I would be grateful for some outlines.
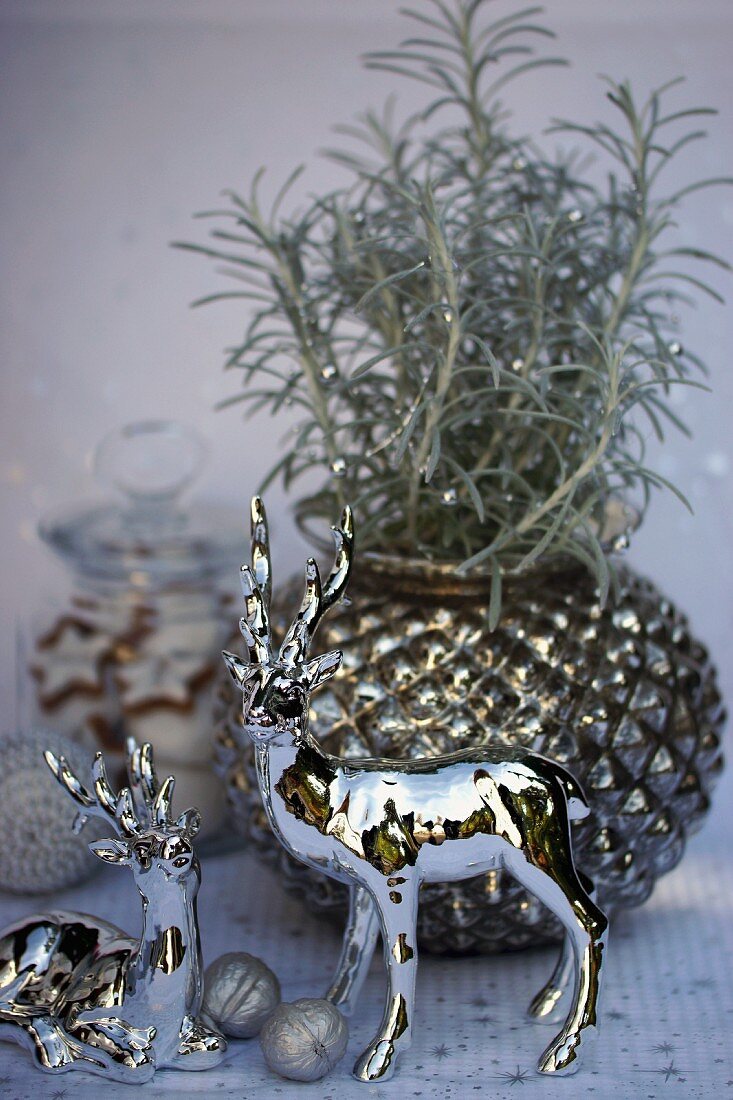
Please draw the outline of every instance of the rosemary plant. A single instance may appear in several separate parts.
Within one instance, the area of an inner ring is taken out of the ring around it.
[[[331,517],[345,500],[356,508],[362,548],[453,563],[462,571],[481,566],[492,573],[493,619],[499,614],[502,574],[520,571],[549,552],[570,554],[594,571],[604,600],[613,574],[603,527],[609,500],[628,499],[642,515],[652,490],[668,482],[644,463],[645,440],[651,431],[661,440],[669,424],[686,431],[669,402],[672,385],[698,385],[699,359],[676,339],[677,309],[696,289],[717,299],[716,291],[691,272],[689,260],[728,266],[708,251],[666,243],[676,208],[687,193],[730,180],[704,179],[672,192],[664,190],[664,173],[674,155],[705,135],[696,124],[710,109],[666,107],[674,81],[638,102],[627,83],[606,82],[619,126],[554,122],[550,131],[570,135],[611,162],[605,184],[593,183],[586,156],[544,153],[532,140],[511,134],[500,94],[511,80],[538,66],[562,64],[558,58],[534,55],[534,42],[552,37],[533,6],[487,22],[491,0],[426,0],[405,12],[417,32],[394,50],[366,55],[366,66],[423,83],[430,96],[423,110],[396,126],[391,100],[383,115],[368,111],[355,125],[340,127],[350,145],[330,153],[352,175],[349,184],[286,215],[281,212],[299,169],[264,210],[259,172],[247,196],[228,193],[229,207],[207,213],[218,222],[209,245],[182,245],[226,264],[224,271],[242,285],[202,299],[241,298],[250,318],[243,341],[227,355],[226,366],[240,372],[243,388],[223,404],[243,402],[249,414],[293,405],[300,417],[268,477],[291,483],[314,468],[325,475],[318,492],[297,502],[297,515]]]

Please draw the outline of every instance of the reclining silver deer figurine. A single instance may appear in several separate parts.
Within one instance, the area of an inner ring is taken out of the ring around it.
[[[143,902],[142,934],[138,941],[105,921],[80,913],[49,911],[23,919],[0,932],[0,1038],[14,1040],[31,1049],[38,1067],[51,1073],[80,1069],[126,1083],[144,1083],[161,1067],[201,1071],[219,1063],[226,1052],[226,1040],[197,1021],[203,993],[202,965],[196,907],[201,871],[192,843],[201,823],[197,810],[188,809],[173,821],[171,811],[174,777],[157,783],[150,744],[137,748],[132,740],[128,744],[129,786],[116,795],[108,782],[101,752],[93,761],[91,790],[78,781],[64,758],[45,752],[47,765],[79,809],[73,827],[78,832],[90,817],[100,818],[116,835],[90,843],[90,850],[105,862],[131,868]]]
[[[270,630],[271,573],[266,515],[261,500],[253,498],[251,564],[240,571],[246,613],[239,624],[248,652],[246,662],[230,652],[223,654],[230,672],[243,694],[243,729],[254,742],[257,773],[265,810],[275,835],[294,857],[350,886],[350,910],[338,972],[328,997],[348,1012],[369,966],[377,933],[381,930],[389,987],[383,1017],[376,1036],[355,1063],[354,1074],[362,1082],[386,1078],[393,1072],[397,1055],[409,1046],[413,1021],[417,959],[416,926],[419,889],[422,883],[456,881],[504,867],[557,915],[566,931],[562,954],[553,976],[531,1004],[531,1015],[550,1018],[573,968],[575,975],[574,993],[565,1024],[539,1061],[540,1072],[559,1073],[576,1069],[581,1039],[596,1030],[598,994],[608,923],[574,866],[569,822],[589,814],[581,788],[565,768],[527,749],[483,746],[427,760],[340,759],[323,751],[308,730],[309,694],[339,669],[343,655],[336,650],[309,660],[308,650],[323,615],[344,596],[351,569],[354,540],[352,514],[347,507],[335,532],[336,564],[324,585],[314,559],[307,562],[305,595],[276,657]]]

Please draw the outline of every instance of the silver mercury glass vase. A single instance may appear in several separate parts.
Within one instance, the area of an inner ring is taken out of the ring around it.
[[[491,741],[521,744],[564,764],[582,782],[593,813],[574,827],[575,863],[595,881],[600,906],[607,912],[644,903],[658,877],[679,863],[688,835],[700,825],[722,765],[720,742],[725,715],[706,649],[690,634],[686,618],[650,583],[626,566],[618,566],[619,592],[613,604],[600,608],[592,576],[574,562],[554,561],[505,582],[502,619],[493,631],[488,624],[488,578],[458,578],[450,568],[368,554],[358,559],[350,587],[350,602],[322,625],[319,646],[344,650],[343,671],[313,696],[310,728],[327,750],[346,757],[428,757]],[[425,886],[417,925],[422,948],[437,953],[458,955],[521,948],[560,939],[560,928],[546,909],[511,878],[498,870],[464,882]],[[266,862],[276,867],[286,887],[314,908],[337,916],[345,913],[346,893],[340,885],[291,859],[266,825],[250,747],[236,736],[241,719],[241,695],[223,672],[218,689],[217,756],[235,823]],[[281,605],[291,608],[302,581],[297,578]]]

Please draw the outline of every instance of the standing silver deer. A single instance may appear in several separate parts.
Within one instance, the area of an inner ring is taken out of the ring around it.
[[[73,827],[78,832],[92,815],[101,819],[116,835],[89,844],[91,851],[105,862],[131,868],[143,903],[143,926],[139,942],[105,921],[79,913],[48,911],[22,920],[0,932],[0,1038],[14,1040],[30,1048],[39,1067],[52,1073],[79,1069],[127,1083],[143,1083],[160,1067],[202,1071],[222,1061],[227,1041],[197,1021],[203,989],[196,897],[200,884],[200,866],[191,843],[201,824],[197,810],[188,810],[172,821],[173,775],[158,784],[149,743],[138,749],[132,740],[128,744],[129,786],[116,795],[108,782],[101,752],[93,761],[91,790],[72,773],[65,759],[46,751],[45,760],[56,778],[79,808]]]
[[[378,929],[381,933],[390,989],[377,1035],[355,1063],[354,1074],[361,1081],[384,1079],[392,1074],[398,1053],[408,1047],[413,1023],[417,959],[416,922],[421,883],[458,881],[503,866],[554,912],[566,930],[562,955],[552,977],[530,1006],[532,1016],[551,1017],[572,969],[575,974],[574,994],[565,1024],[539,1061],[540,1072],[559,1073],[576,1069],[581,1037],[596,1031],[598,994],[608,923],[574,868],[569,821],[586,816],[589,808],[577,783],[565,768],[527,749],[485,746],[425,760],[341,759],[323,752],[308,730],[309,694],[338,670],[343,656],[338,650],[308,660],[308,650],[323,615],[343,597],[350,573],[354,538],[351,511],[347,507],[335,532],[336,562],[324,586],[314,559],[307,562],[305,595],[276,657],[272,647],[269,619],[271,575],[266,517],[261,500],[253,498],[251,565],[240,570],[246,612],[239,625],[248,650],[248,662],[230,653],[223,654],[231,674],[243,693],[243,729],[254,741],[257,773],[266,812],[275,835],[294,857],[350,886],[350,911],[339,968],[328,997],[348,1011],[369,966]]]

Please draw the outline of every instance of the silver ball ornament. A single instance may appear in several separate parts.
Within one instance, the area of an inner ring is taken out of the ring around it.
[[[19,894],[39,894],[63,889],[86,879],[100,865],[88,850],[88,843],[99,834],[87,829],[79,836],[71,832],[75,811],[64,791],[60,788],[43,759],[43,751],[48,748],[58,756],[64,755],[78,775],[86,774],[90,763],[89,754],[65,736],[46,730],[6,733],[0,737],[0,837],[0,889]]]
[[[315,1081],[330,1072],[344,1055],[348,1041],[348,1027],[345,1019],[336,1007],[326,1000],[304,998],[291,1003],[280,1004],[267,1021],[260,1034],[260,1044],[268,1067],[284,1078],[301,1081]]]
[[[233,1038],[250,1038],[258,1034],[267,1019],[280,1002],[281,997],[280,986],[276,976],[261,959],[243,952],[235,952],[222,955],[209,965],[205,973],[202,1011],[207,1020],[226,1036]]]

